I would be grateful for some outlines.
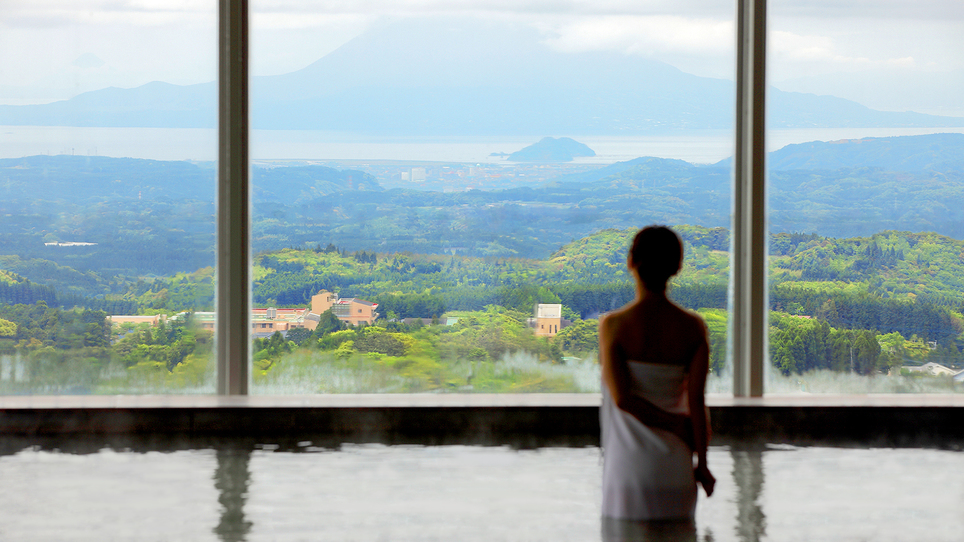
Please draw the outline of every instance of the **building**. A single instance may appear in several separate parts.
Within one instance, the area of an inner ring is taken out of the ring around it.
[[[290,329],[301,328],[315,330],[320,320],[320,315],[330,309],[340,320],[353,325],[363,324],[370,325],[378,318],[377,304],[355,298],[340,299],[335,293],[322,290],[312,297],[311,306],[306,308],[253,308],[251,314],[251,338],[263,338],[279,331],[285,336]],[[108,317],[113,324],[131,323],[135,324],[146,323],[156,327],[159,322],[167,321],[167,315],[140,316],[136,315],[116,315]],[[194,312],[193,319],[201,329],[214,330],[216,319],[215,312]],[[171,316],[172,321],[179,319],[182,315]]]
[[[251,338],[263,338],[271,335],[276,332],[286,335],[289,330],[297,328],[306,328],[312,330],[316,327],[318,322],[317,318],[312,319],[308,308],[287,309],[283,308],[254,308],[251,315]],[[194,320],[200,328],[214,330],[215,326],[216,316],[214,312],[195,312],[193,316]]]
[[[318,320],[308,319],[309,309],[254,308],[251,316],[252,326],[252,337],[258,337],[269,336],[278,330],[285,336],[290,329],[299,328],[315,329]]]
[[[311,314],[319,316],[330,309],[339,320],[355,325],[363,324],[370,325],[378,318],[377,308],[378,304],[356,298],[340,298],[334,293],[323,290],[311,297]],[[314,325],[317,326],[317,320]]]
[[[534,320],[531,324],[534,328],[536,336],[545,337],[554,337],[564,325],[561,313],[562,304],[537,304],[535,310],[535,316]]]
[[[960,374],[964,374],[964,371],[958,371],[947,367],[941,364],[933,362],[928,362],[920,366],[904,366],[901,368],[913,373],[922,373],[934,376],[950,376],[955,377]],[[956,377],[955,380],[959,380]]]
[[[378,304],[356,298],[340,298],[334,293],[322,290],[312,297],[310,314],[318,316],[330,309],[339,320],[355,325],[363,324],[370,325],[380,316],[376,311]],[[316,320],[311,329],[318,325]]]
[[[162,314],[160,315],[111,315],[107,317],[108,321],[113,325],[128,324],[149,324],[152,326],[156,326],[167,320],[167,316]]]

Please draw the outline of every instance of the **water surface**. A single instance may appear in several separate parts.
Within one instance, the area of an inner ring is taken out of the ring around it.
[[[583,541],[600,539],[600,451],[594,447],[550,448],[519,450],[503,447],[348,444],[326,449],[305,441],[286,451],[274,445],[236,446],[149,452],[90,446],[91,453],[69,453],[31,447],[0,457],[0,540],[249,540],[348,540]],[[778,446],[713,446],[708,459],[718,479],[717,492],[710,500],[701,497],[690,541],[851,541],[960,540],[964,527],[964,459],[960,452],[928,449],[868,449]]]

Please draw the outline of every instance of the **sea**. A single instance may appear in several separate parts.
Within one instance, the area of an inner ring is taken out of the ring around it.
[[[607,136],[568,134],[538,134],[530,136],[414,137],[382,137],[353,133],[307,130],[252,130],[250,154],[253,160],[317,160],[322,161],[357,160],[489,163],[505,161],[504,153],[512,153],[538,141],[547,135],[569,137],[587,145],[597,153],[594,157],[578,158],[576,162],[608,164],[644,156],[679,159],[696,164],[712,164],[733,155],[734,133],[728,130],[697,130],[661,135],[631,136]],[[0,158],[17,158],[36,155],[67,155],[125,157],[160,160],[215,161],[217,156],[217,133],[216,129],[0,126]],[[768,150],[777,150],[787,145],[812,141],[826,141],[948,132],[964,133],[964,128],[834,128],[815,129],[770,130],[767,135]]]

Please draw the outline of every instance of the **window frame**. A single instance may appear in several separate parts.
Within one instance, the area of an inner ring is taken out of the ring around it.
[[[219,94],[218,117],[217,236],[216,337],[215,338],[217,395],[248,395],[250,384],[250,340],[251,318],[250,253],[249,127],[248,88],[249,83],[248,62],[249,53],[248,32],[249,16],[247,0],[219,0],[218,50],[219,54],[218,89]]]
[[[737,0],[737,53],[733,212],[731,227],[731,311],[728,334],[731,339],[730,357],[733,375],[733,396],[738,397],[762,397],[764,366],[767,356],[768,307],[767,288],[766,167],[765,124],[766,106],[766,0]]]

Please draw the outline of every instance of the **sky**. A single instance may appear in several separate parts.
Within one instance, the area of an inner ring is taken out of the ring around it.
[[[280,74],[301,69],[358,35],[387,22],[424,17],[444,18],[466,16],[502,19],[538,28],[546,45],[561,51],[610,50],[662,60],[695,75],[733,79],[735,2],[703,0],[381,0],[353,2],[349,0],[251,0],[251,64],[254,75]],[[964,116],[960,89],[964,88],[964,2],[953,0],[908,1],[900,0],[771,0],[769,7],[769,82],[780,89],[843,96],[882,110],[904,110]],[[4,0],[0,5],[0,104],[46,103],[109,86],[128,88],[157,80],[178,84],[204,83],[216,79],[216,0]]]

